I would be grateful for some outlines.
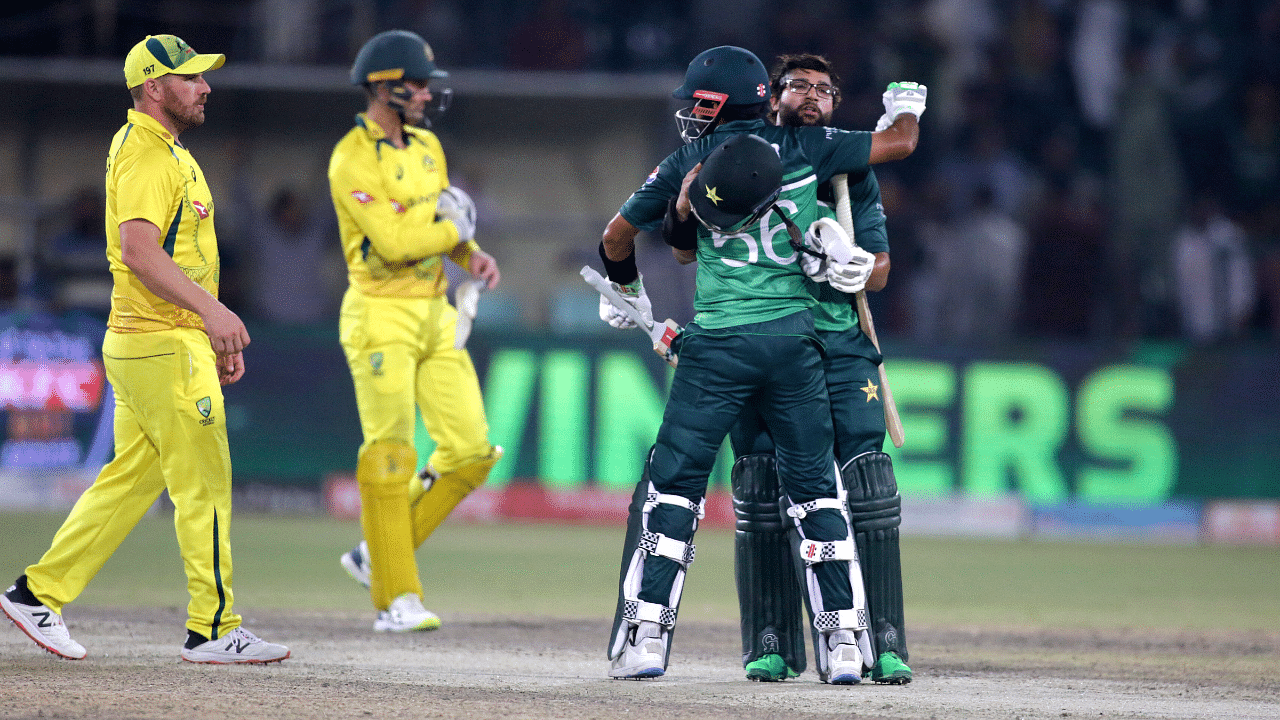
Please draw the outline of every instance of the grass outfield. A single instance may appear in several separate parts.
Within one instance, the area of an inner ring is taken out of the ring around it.
[[[1271,630],[1280,627],[1280,550],[1267,548],[909,538],[902,542],[907,621],[934,626]],[[447,523],[418,553],[428,606],[443,615],[492,615],[518,622],[522,616],[596,618],[612,616],[623,529],[540,524],[494,525]],[[345,576],[335,559],[358,539],[359,525],[323,517],[237,515],[233,532],[237,609],[346,610],[368,609],[367,595]],[[170,517],[158,515],[145,518],[79,599],[77,605],[183,607],[186,603],[185,582]],[[698,558],[687,584],[680,618],[736,623],[737,609],[732,578],[732,532],[704,530],[697,535]],[[43,553],[64,517],[61,513],[0,513],[0,582],[7,584]]]

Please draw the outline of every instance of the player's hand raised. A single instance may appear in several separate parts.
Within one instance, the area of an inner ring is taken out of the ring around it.
[[[899,115],[904,112],[910,113],[918,118],[923,114],[926,104],[927,86],[914,82],[896,82],[889,84],[882,96],[883,105],[890,122],[896,120]]]

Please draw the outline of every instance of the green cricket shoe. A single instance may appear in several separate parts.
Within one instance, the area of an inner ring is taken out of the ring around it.
[[[897,685],[911,683],[913,675],[911,668],[904,662],[896,652],[888,651],[879,655],[877,661],[869,673],[870,679],[876,683]]]
[[[749,663],[745,666],[747,678],[752,681],[769,682],[776,682],[796,677],[800,674],[788,667],[784,659],[779,654],[768,654],[755,661]]]

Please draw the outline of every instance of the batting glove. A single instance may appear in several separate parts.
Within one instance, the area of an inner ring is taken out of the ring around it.
[[[806,276],[816,282],[826,282],[827,264],[826,255],[816,256],[799,250],[799,266]],[[820,235],[816,230],[815,226],[811,226],[804,234],[804,247],[823,254],[823,247]]]
[[[652,310],[651,303],[643,286],[641,276],[637,276],[636,280],[630,284],[622,285],[610,282],[614,289],[632,307],[638,311],[648,326],[652,326]],[[637,323],[630,317],[624,309],[616,307],[607,297],[601,294],[599,306],[599,314],[600,318],[614,328],[625,329],[637,327]]]
[[[453,222],[457,228],[460,243],[474,239],[476,226],[476,211],[475,204],[466,192],[455,186],[450,186],[441,191],[436,208],[437,218]]]
[[[875,266],[875,255],[855,246],[852,249],[852,259],[846,263],[829,262],[827,270],[827,279],[832,287],[844,293],[853,294],[863,290]]]
[[[919,118],[925,110],[927,90],[926,86],[913,82],[896,82],[889,84],[881,98],[891,124],[902,112],[908,112]]]

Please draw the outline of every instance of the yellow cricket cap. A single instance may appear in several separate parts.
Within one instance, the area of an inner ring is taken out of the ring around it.
[[[223,54],[198,54],[183,40],[171,34],[148,36],[133,47],[126,57],[124,71],[127,87],[132,88],[142,84],[146,79],[158,77],[171,73],[189,75],[197,74],[221,67],[226,60]]]

